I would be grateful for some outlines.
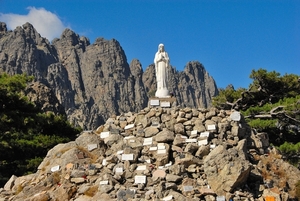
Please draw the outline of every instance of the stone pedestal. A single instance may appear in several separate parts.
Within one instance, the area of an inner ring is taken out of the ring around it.
[[[170,97],[171,96],[162,98],[155,97],[151,97],[149,100],[148,106],[151,107],[160,107],[169,108],[175,106],[176,106],[176,98],[174,97]]]
[[[163,89],[158,89],[155,94],[155,97],[160,98],[170,98],[171,97],[167,88],[161,88]]]

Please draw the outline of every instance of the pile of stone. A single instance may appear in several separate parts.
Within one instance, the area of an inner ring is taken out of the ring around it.
[[[12,176],[3,189],[0,190],[0,200],[37,200],[41,201],[54,200],[71,200],[75,201],[104,200],[161,200],[165,201],[172,200],[219,200],[263,200],[267,197],[282,200],[290,199],[289,189],[295,186],[296,178],[299,179],[299,170],[281,161],[290,171],[290,177],[286,181],[288,185],[277,187],[273,180],[263,174],[264,165],[260,161],[260,157],[267,157],[272,151],[269,146],[267,133],[256,133],[247,125],[239,112],[219,110],[215,108],[205,109],[198,109],[154,106],[150,106],[135,114],[130,112],[109,118],[106,123],[95,130],[82,132],[75,141],[64,144],[59,144],[50,150],[35,174],[19,177]]]

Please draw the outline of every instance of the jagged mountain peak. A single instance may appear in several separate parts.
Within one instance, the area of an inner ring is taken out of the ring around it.
[[[155,70],[153,64],[149,65],[144,71],[139,61],[135,59],[128,64],[125,52],[119,42],[115,39],[107,40],[101,37],[97,38],[92,45],[88,38],[79,35],[70,29],[65,29],[59,38],[54,39],[51,44],[44,38],[39,35],[31,24],[27,23],[19,27],[12,31],[7,31],[5,23],[1,23],[0,46],[0,71],[12,74],[24,73],[35,76],[35,80],[50,88],[58,101],[63,107],[69,119],[73,124],[78,125],[86,129],[91,129],[102,122],[111,115],[131,111],[137,111],[145,107],[148,103],[149,98],[154,95],[156,88]],[[169,91],[174,93],[178,105],[194,107],[210,107],[213,96],[217,95],[218,91],[213,78],[206,73],[203,66],[198,62],[193,62],[188,64],[183,72],[178,72],[174,68],[170,68],[168,74]],[[192,75],[194,82],[190,81]],[[39,100],[37,97],[32,100]]]

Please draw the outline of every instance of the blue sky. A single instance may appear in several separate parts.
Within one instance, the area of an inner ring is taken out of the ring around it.
[[[153,62],[154,55],[160,42],[163,43],[171,61],[171,65],[181,72],[188,61],[198,61],[202,63],[207,71],[215,80],[218,87],[224,88],[229,84],[233,84],[235,88],[243,87],[247,89],[252,80],[248,77],[252,70],[262,68],[271,71],[275,70],[283,75],[292,73],[300,76],[300,0],[218,0],[116,0],[42,0],[0,0],[0,21],[6,22],[9,29],[14,29],[18,25],[22,25],[27,21],[33,24],[40,34],[51,41],[54,37],[59,37],[64,28],[68,27],[80,35],[88,37],[92,44],[98,36],[109,40],[113,38],[119,41],[126,54],[128,63],[135,58],[141,62],[144,69]]]

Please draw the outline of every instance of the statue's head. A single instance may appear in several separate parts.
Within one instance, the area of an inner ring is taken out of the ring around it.
[[[160,43],[162,44],[159,44],[158,48],[159,52],[164,52],[164,44]]]

